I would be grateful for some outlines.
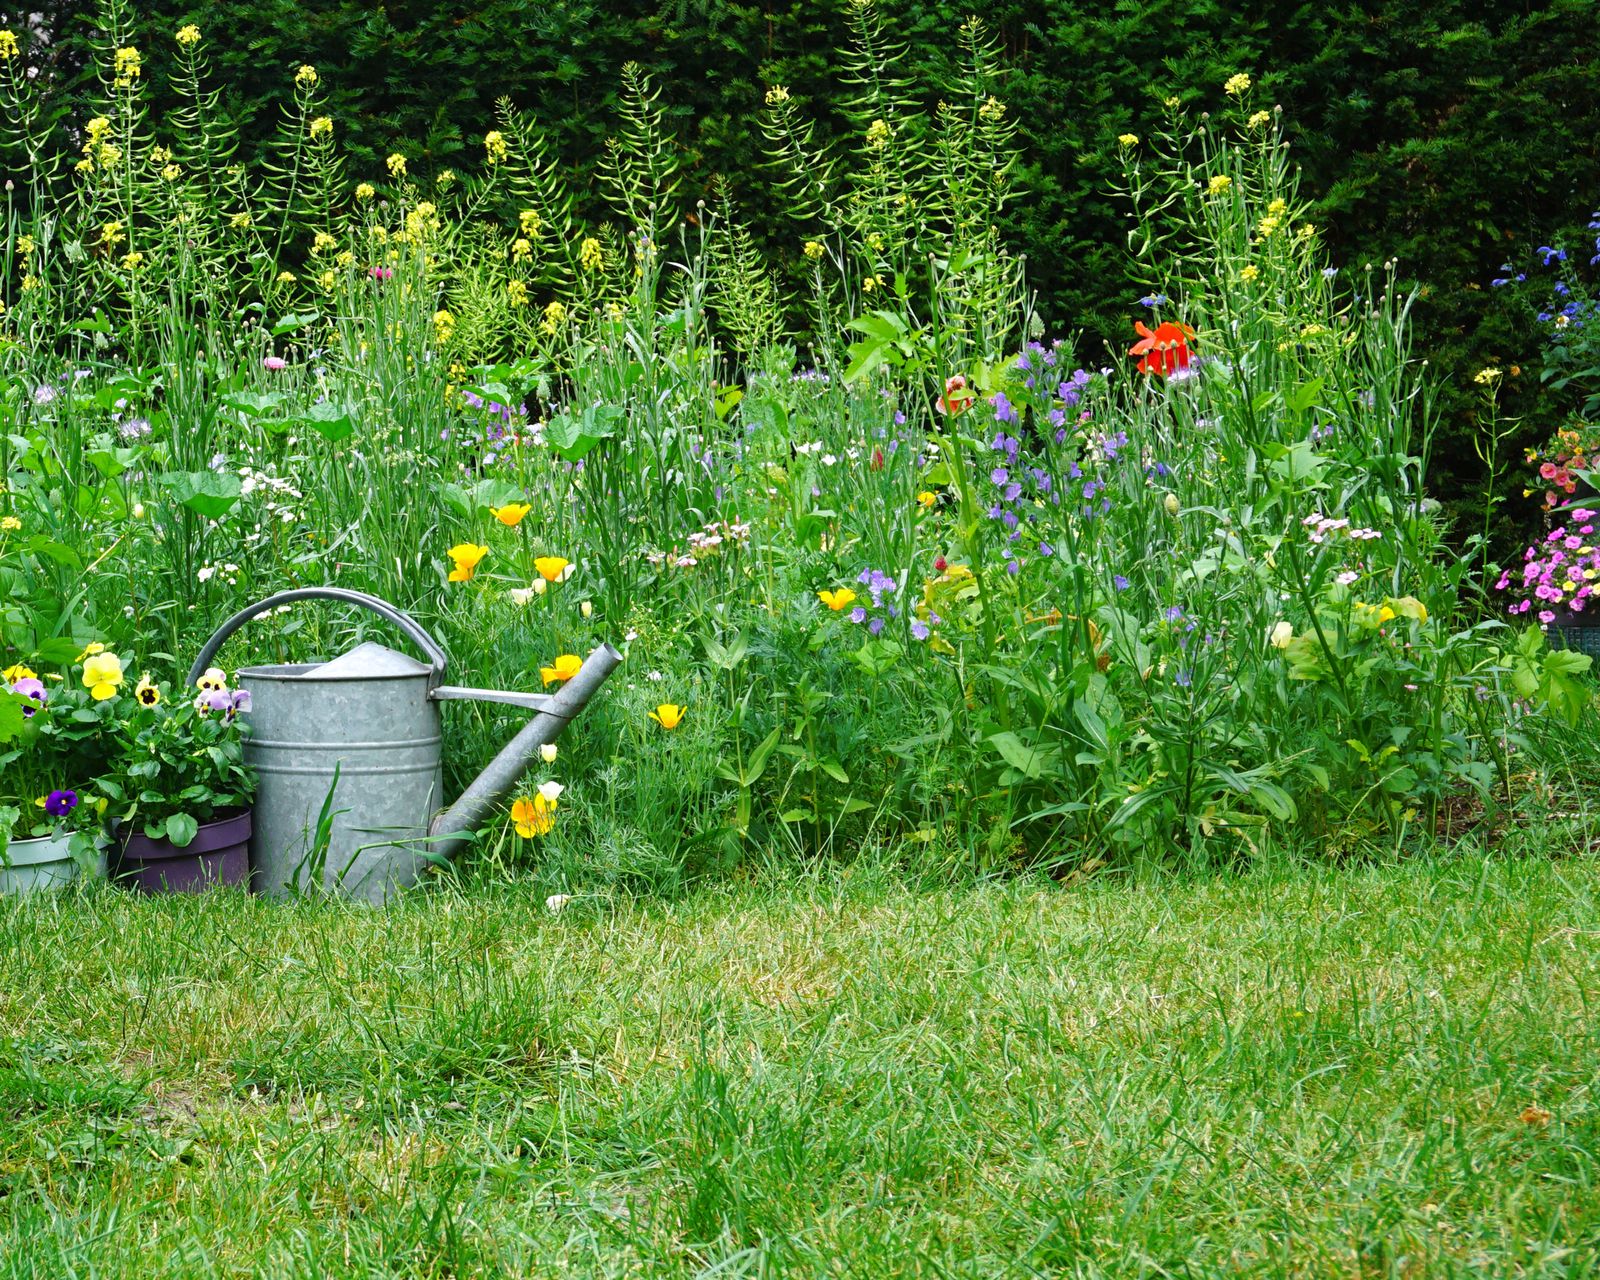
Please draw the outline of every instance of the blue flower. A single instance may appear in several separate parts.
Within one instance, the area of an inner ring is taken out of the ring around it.
[[[1164,617],[1167,622],[1175,622],[1183,617],[1183,612],[1181,607],[1175,605],[1169,607],[1164,613]]]
[[[1169,299],[1166,296],[1158,293],[1153,293],[1139,299],[1139,304],[1148,308],[1153,308],[1168,304]]]
[[[1130,585],[1129,579],[1119,573],[1113,577],[1114,588],[1119,591],[1127,590]]]

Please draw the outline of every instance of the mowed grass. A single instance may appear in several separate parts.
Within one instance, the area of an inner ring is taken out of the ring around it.
[[[725,886],[672,904],[576,901],[557,917],[517,885],[422,893],[387,911],[243,899],[139,900],[111,890],[0,908],[0,1276],[1204,1276],[1600,1275],[1600,1020],[1600,863],[1475,855],[1360,869],[1290,869],[1155,884],[1022,882],[923,892],[866,865],[806,884]]]

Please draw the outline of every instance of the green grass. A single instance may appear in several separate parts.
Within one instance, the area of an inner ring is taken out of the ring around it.
[[[577,900],[558,916],[517,885],[420,894],[385,912],[241,899],[139,901],[112,891],[0,908],[0,1275],[128,1277],[252,1275],[1412,1276],[1600,1274],[1600,1033],[1589,993],[1600,990],[1600,863],[1473,855],[1343,871],[1282,868],[1188,882],[1015,883],[924,892],[868,864],[808,884],[728,886],[667,905]]]

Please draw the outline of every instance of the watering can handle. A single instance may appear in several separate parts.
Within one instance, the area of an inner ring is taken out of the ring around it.
[[[379,598],[349,589],[326,587],[307,587],[280,592],[244,609],[227,620],[205,644],[188,675],[188,686],[192,687],[210,665],[223,644],[246,622],[274,608],[305,599],[329,599],[362,606],[397,626],[424,652],[431,666],[431,683],[436,685],[442,680],[446,665],[446,656],[439,644],[409,615]]]

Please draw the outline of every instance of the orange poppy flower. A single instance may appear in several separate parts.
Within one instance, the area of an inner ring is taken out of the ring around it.
[[[1141,321],[1134,324],[1142,339],[1130,349],[1129,354],[1143,357],[1137,367],[1143,373],[1158,373],[1166,378],[1177,370],[1189,368],[1190,360],[1188,339],[1194,337],[1194,329],[1178,322],[1161,322],[1153,332]]]
[[[957,374],[947,378],[944,393],[938,403],[939,411],[953,417],[960,414],[975,400],[975,395],[969,388],[968,382],[965,376]]]

